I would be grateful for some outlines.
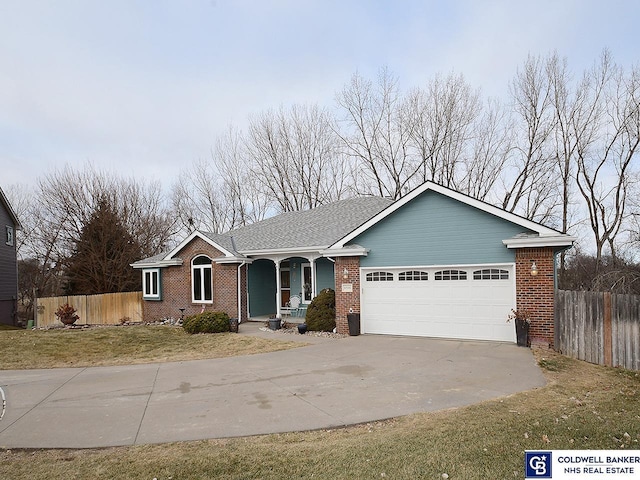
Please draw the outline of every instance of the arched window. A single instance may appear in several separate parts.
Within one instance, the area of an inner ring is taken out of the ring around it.
[[[201,255],[194,258],[192,262],[192,301],[195,303],[213,303],[212,266],[212,261],[208,256]]]

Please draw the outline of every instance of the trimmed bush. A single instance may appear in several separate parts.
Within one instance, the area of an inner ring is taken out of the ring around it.
[[[223,312],[205,312],[187,317],[183,320],[183,327],[186,332],[191,334],[202,333],[214,333],[229,332],[230,330],[229,315]]]
[[[331,332],[336,327],[335,316],[336,318],[335,301],[335,292],[331,289],[324,289],[314,298],[307,309],[305,321],[309,330],[316,331],[324,331]]]

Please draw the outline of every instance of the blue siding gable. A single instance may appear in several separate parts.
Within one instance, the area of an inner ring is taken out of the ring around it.
[[[507,263],[515,261],[515,252],[506,248],[502,240],[524,232],[532,232],[523,227],[436,192],[429,190],[409,202],[356,237],[349,243],[360,245],[370,250],[368,256],[362,257],[360,263],[362,267],[383,266],[435,265],[460,264]]]

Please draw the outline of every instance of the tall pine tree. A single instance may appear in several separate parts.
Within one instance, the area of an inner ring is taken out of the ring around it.
[[[67,289],[67,294],[96,294],[133,291],[140,289],[140,282],[139,273],[129,266],[141,258],[141,248],[138,241],[129,233],[118,216],[113,206],[108,200],[104,199],[97,204],[99,205],[83,228],[80,237],[76,243],[73,254],[68,260],[67,269],[68,284]]]

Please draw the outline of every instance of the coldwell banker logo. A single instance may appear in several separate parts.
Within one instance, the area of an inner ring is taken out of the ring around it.
[[[551,469],[552,463],[551,451],[527,451],[525,454],[525,478],[552,478],[552,473]]]

